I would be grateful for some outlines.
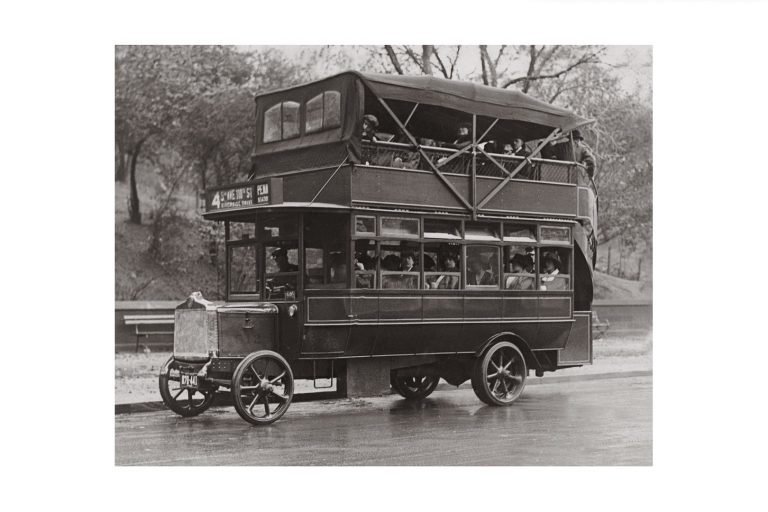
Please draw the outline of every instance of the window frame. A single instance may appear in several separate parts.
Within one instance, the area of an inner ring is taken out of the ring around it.
[[[302,124],[303,128],[303,134],[310,135],[340,127],[342,118],[341,109],[342,105],[341,98],[341,91],[334,89],[328,89],[321,92],[303,102],[304,120]],[[320,124],[319,128],[310,130],[307,123],[309,122],[309,103],[320,97]],[[327,97],[334,95],[338,98],[338,120],[335,124],[326,123],[326,111]]]
[[[398,215],[378,215],[379,222],[378,231],[378,236],[385,239],[398,240],[403,239],[420,241],[422,238],[422,231],[421,220],[419,217],[415,217]],[[410,221],[415,221],[417,225],[417,230],[416,235],[390,234],[386,234],[384,230],[384,219],[390,219]]]
[[[262,122],[262,139],[261,144],[270,144],[292,139],[300,138],[303,134],[303,127],[302,102],[293,100],[283,100],[265,109]],[[279,135],[277,139],[266,140],[267,130],[267,114],[279,106]],[[295,104],[297,117],[296,121],[297,127],[296,134],[285,137],[285,126],[286,122],[285,115],[285,104]]]
[[[500,283],[502,274],[501,257],[503,245],[490,243],[482,243],[481,241],[477,241],[477,243],[465,243],[462,248],[463,254],[463,264],[461,270],[463,278],[462,283],[463,285],[460,289],[473,292],[480,291],[494,291],[503,290]],[[469,259],[467,255],[467,251],[471,246],[487,247],[491,247],[495,249],[497,254],[496,263],[497,261],[497,270],[496,274],[497,278],[495,285],[471,285],[467,284],[468,278],[468,267]]]
[[[226,285],[225,287],[227,299],[235,301],[261,299],[263,281],[262,277],[261,252],[261,243],[255,239],[245,239],[229,241],[225,241],[225,269]],[[253,245],[256,252],[255,258],[256,266],[256,292],[248,291],[234,291],[232,288],[232,253],[234,249]]]

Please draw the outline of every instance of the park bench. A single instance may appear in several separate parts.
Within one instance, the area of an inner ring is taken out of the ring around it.
[[[173,334],[174,314],[140,314],[138,315],[124,315],[124,324],[130,326],[135,326],[136,342],[136,352],[139,352],[139,345],[141,337],[149,338],[152,335],[168,335]],[[170,326],[170,328],[163,329],[163,326]]]
[[[594,339],[599,339],[603,337],[606,333],[610,326],[610,322],[606,320],[601,322],[596,311],[592,311],[592,330]]]

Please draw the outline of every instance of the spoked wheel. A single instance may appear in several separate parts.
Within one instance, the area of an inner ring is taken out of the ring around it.
[[[192,417],[200,414],[209,408],[213,401],[215,388],[192,389],[181,385],[181,370],[185,365],[175,360],[173,356],[162,366],[159,378],[159,388],[162,399],[166,406],[177,414],[186,417]]]
[[[235,407],[239,415],[248,422],[255,425],[263,425],[273,423],[285,414],[292,400],[294,388],[294,381],[292,371],[286,360],[277,353],[270,351],[259,351],[249,355],[241,361],[236,369],[232,378],[232,394]]]
[[[391,385],[394,390],[403,397],[408,400],[422,400],[431,394],[437,386],[440,378],[436,376],[402,377],[392,376],[390,380]]]
[[[523,355],[517,347],[509,342],[500,342],[493,345],[482,358],[478,359],[474,366],[471,379],[473,388],[478,398],[487,404],[498,406],[509,405],[520,396],[524,388],[527,375],[527,368]]]

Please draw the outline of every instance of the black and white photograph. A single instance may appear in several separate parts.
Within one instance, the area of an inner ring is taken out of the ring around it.
[[[652,46],[488,45],[276,46],[130,46],[115,46],[115,448],[117,465],[652,465],[653,115]]]
[[[4,502],[9,510],[107,510],[121,512],[253,509],[270,512],[319,509],[465,511],[500,507],[552,511],[759,510],[766,454],[765,381],[763,230],[768,179],[761,151],[768,109],[765,99],[768,3],[755,1],[491,0],[472,3],[340,0],[276,2],[180,0],[116,2],[40,0],[6,5],[0,23],[3,199],[2,326],[6,390],[3,411]]]

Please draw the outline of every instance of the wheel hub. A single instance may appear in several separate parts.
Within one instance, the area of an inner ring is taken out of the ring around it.
[[[259,386],[260,384],[260,389],[265,393],[269,393],[273,391],[274,387],[266,378],[260,381]]]

